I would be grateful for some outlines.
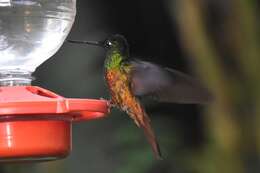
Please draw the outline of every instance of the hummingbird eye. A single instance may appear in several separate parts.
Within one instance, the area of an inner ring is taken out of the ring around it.
[[[109,40],[106,40],[104,45],[106,49],[107,48],[111,48],[112,44],[113,43]]]

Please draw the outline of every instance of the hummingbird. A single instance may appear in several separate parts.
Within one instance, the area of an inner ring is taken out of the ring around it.
[[[159,145],[158,144],[157,139],[151,125],[150,120],[146,112],[144,107],[141,103],[140,98],[147,96],[161,102],[188,104],[199,104],[208,103],[211,97],[207,89],[200,84],[199,82],[188,75],[173,69],[163,67],[153,63],[136,59],[130,56],[128,43],[123,35],[115,34],[107,38],[103,41],[92,41],[70,40],[66,40],[71,43],[94,45],[102,47],[106,50],[106,54],[104,62],[104,72],[105,80],[109,89],[111,97],[110,102],[110,107],[116,107],[125,112],[132,118],[137,126],[143,129],[145,135],[152,148],[154,154],[157,159],[161,159],[162,157]]]

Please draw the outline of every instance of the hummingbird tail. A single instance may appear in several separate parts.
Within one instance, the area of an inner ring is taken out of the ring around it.
[[[143,121],[144,124],[141,124],[142,127],[144,131],[144,133],[148,141],[152,147],[153,152],[156,158],[160,160],[162,160],[162,156],[160,148],[157,140],[153,130],[150,124],[150,120],[147,114],[145,112],[144,115],[145,113]]]

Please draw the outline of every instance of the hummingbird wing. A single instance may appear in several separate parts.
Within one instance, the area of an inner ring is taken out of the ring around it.
[[[132,92],[137,96],[150,96],[155,99],[162,102],[180,103],[195,104],[200,104],[207,103],[211,100],[211,96],[208,90],[201,85],[198,81],[187,75],[181,72],[171,69],[162,67],[158,65],[148,62],[136,60],[130,62],[132,68],[131,73],[132,73],[131,78],[132,76],[131,86]]]

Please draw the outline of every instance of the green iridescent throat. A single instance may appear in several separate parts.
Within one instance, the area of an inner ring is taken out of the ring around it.
[[[107,69],[111,69],[120,68],[121,63],[124,57],[123,56],[120,51],[116,50],[112,50],[108,52],[107,55],[105,62],[105,68]]]

